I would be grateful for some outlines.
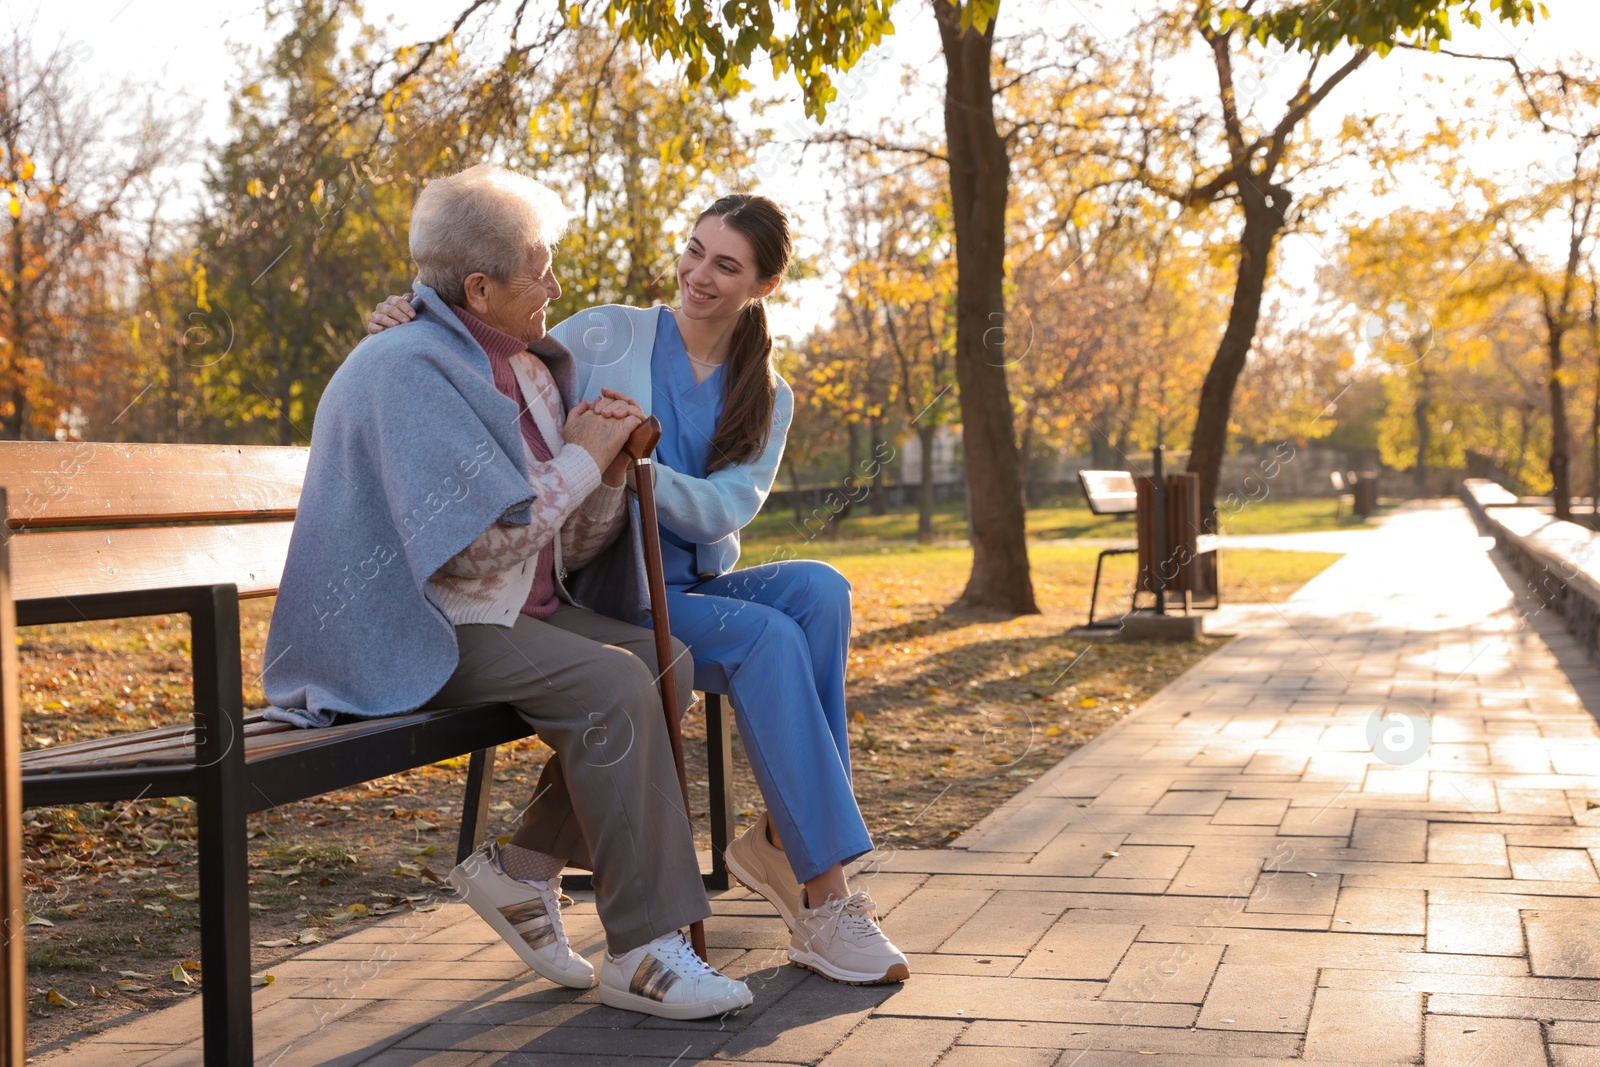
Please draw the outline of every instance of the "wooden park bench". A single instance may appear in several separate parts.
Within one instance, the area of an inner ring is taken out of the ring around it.
[[[308,454],[303,448],[0,442],[0,486],[6,491],[10,589],[0,575],[0,622],[14,600],[17,626],[183,613],[192,621],[193,724],[140,731],[21,754],[21,804],[29,807],[182,795],[197,801],[204,1045],[207,1065],[249,1064],[252,1052],[246,815],[471,752],[456,860],[469,856],[485,830],[495,747],[533,732],[508,704],[425,711],[306,730],[268,720],[243,708],[239,599],[274,595],[283,569]],[[707,888],[728,887],[722,856],[731,830],[729,722],[717,697],[706,695],[713,866]],[[2,833],[6,879],[20,876],[21,843]],[[15,645],[9,644],[3,686],[15,694]],[[6,730],[17,730],[15,703],[5,703]],[[22,992],[6,984],[8,1001]]]
[[[1110,555],[1137,554],[1139,567],[1129,611],[1138,611],[1140,593],[1167,593],[1181,595],[1186,613],[1194,607],[1219,607],[1220,600],[1215,537],[1201,532],[1197,474],[1167,474],[1166,522],[1168,553],[1164,567],[1158,563],[1153,502],[1154,480],[1148,477],[1137,477],[1126,471],[1080,471],[1078,476],[1091,512],[1096,515],[1135,515],[1136,546],[1104,548],[1098,555],[1087,628],[1114,628],[1120,623],[1110,620],[1095,621],[1095,613],[1104,559]]]
[[[1344,472],[1334,470],[1329,473],[1330,482],[1336,498],[1336,505],[1335,518],[1339,517],[1342,513],[1346,497],[1350,496],[1352,511],[1354,498],[1351,491],[1354,481],[1354,475],[1347,476]]]
[[[1091,513],[1098,516],[1118,516],[1131,515],[1136,512],[1138,498],[1133,474],[1125,471],[1101,471],[1079,470],[1079,479]],[[1095,612],[1104,559],[1108,556],[1134,553],[1138,549],[1127,547],[1110,547],[1098,554],[1087,628],[1102,628],[1117,624],[1108,622],[1095,623]]]

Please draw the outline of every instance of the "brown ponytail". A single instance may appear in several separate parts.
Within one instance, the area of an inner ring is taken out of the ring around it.
[[[771,361],[772,342],[764,302],[758,299],[742,312],[731,337],[724,383],[723,410],[709,446],[707,472],[739,464],[759,456],[770,440],[778,382]],[[734,194],[720,198],[698,217],[695,224],[708,217],[717,216],[748,239],[755,254],[757,275],[763,279],[780,277],[787,268],[792,247],[787,216],[775,202],[760,195]]]

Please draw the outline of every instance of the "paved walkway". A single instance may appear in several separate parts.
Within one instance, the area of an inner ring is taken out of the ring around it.
[[[953,850],[879,854],[866,875],[894,937],[912,956],[914,979],[901,988],[844,988],[783,965],[783,927],[763,902],[738,891],[721,896],[708,932],[716,963],[752,982],[755,1007],[721,1023],[665,1023],[615,1011],[537,980],[460,904],[377,924],[273,968],[278,981],[256,995],[258,1063],[465,1066],[633,1062],[666,1066],[710,1058],[746,1062],[923,1065],[1414,1063],[1492,1067],[1600,1065],[1600,738],[1589,710],[1600,705],[1600,680],[1557,623],[1518,600],[1458,506],[1403,510],[1280,611],[1243,618],[1245,634],[1028,788]],[[198,1003],[191,1002],[105,1033],[47,1061],[52,1067],[197,1064]],[[568,919],[578,947],[591,955],[601,945],[591,905],[579,903]],[[1375,744],[1368,736],[1374,711],[1385,712]]]

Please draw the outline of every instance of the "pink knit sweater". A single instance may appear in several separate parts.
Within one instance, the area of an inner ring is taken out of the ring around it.
[[[558,387],[541,360],[528,354],[522,341],[485,323],[463,309],[452,306],[453,311],[487,353],[497,389],[520,405],[519,427],[527,448],[530,482],[537,492],[528,526],[493,525],[443,567],[436,578],[449,593],[450,601],[491,602],[519,578],[525,579],[527,561],[534,556],[532,586],[520,612],[535,618],[549,617],[559,604],[556,547],[559,536],[564,567],[579,567],[594,557],[621,529],[625,517],[623,488],[600,485],[598,468],[583,449],[565,449],[558,458],[537,425],[533,405],[540,404],[547,425],[560,426],[566,417]],[[536,396],[526,399],[515,368],[520,367]]]

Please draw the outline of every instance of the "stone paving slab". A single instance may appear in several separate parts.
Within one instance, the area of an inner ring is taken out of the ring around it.
[[[1377,530],[1323,539],[1350,553],[1284,605],[1226,607],[1207,626],[1238,637],[1034,783],[947,850],[878,852],[855,875],[882,904],[886,929],[909,952],[914,978],[902,987],[840,987],[785,964],[786,930],[765,903],[740,890],[719,895],[707,930],[714,963],[751,983],[755,1005],[722,1021],[674,1023],[614,1010],[533,977],[468,909],[455,903],[381,922],[283,963],[255,1002],[257,1063],[388,1067],[691,1063],[1081,1067],[1106,1064],[1265,1065],[1291,1064],[1600,1065],[1600,675],[1454,505],[1405,508]],[[51,1067],[200,1064],[198,1003],[192,1001],[35,1057]],[[595,959],[603,943],[591,900],[581,895],[566,919],[575,947]]]

